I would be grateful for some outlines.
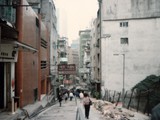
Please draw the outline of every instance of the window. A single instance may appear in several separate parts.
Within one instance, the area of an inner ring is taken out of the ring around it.
[[[39,20],[40,19],[36,18],[36,25],[39,29]]]
[[[43,48],[47,48],[47,42],[43,39],[41,37],[41,45]]]
[[[120,22],[120,27],[128,27],[128,22]]]
[[[120,27],[124,26],[123,25],[121,21],[120,23]]]
[[[128,39],[129,38],[121,38],[121,39],[120,43],[123,44],[129,44]]]
[[[41,61],[41,69],[45,69],[47,66],[47,61]]]

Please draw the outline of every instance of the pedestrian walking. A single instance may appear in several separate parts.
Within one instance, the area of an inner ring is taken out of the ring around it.
[[[84,95],[82,92],[82,90],[79,95],[80,99],[80,102],[82,102]]]
[[[69,94],[70,100],[71,101],[72,101],[73,95],[72,91],[71,90]]]
[[[63,96],[62,93],[59,93],[58,97],[60,108],[61,106],[62,102],[63,98],[62,100]]]
[[[90,99],[88,94],[86,93],[84,93],[83,103],[85,111],[85,118],[89,119],[90,105]]]
[[[66,92],[64,96],[65,102],[67,102],[68,98],[68,93]]]

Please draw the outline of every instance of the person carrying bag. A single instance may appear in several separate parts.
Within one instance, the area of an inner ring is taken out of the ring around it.
[[[89,99],[89,105],[92,105],[93,104],[90,98]]]
[[[86,93],[84,93],[83,104],[85,111],[85,118],[89,119],[90,106],[92,105],[92,101],[90,99],[88,94]]]

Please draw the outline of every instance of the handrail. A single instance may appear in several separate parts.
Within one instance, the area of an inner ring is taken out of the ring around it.
[[[77,109],[76,116],[76,120],[86,120],[82,111],[79,106]]]
[[[27,110],[22,108],[23,109],[19,109],[22,110],[22,111],[24,115],[24,117],[20,119],[25,120],[27,118],[29,118],[30,120],[30,118],[29,114]]]

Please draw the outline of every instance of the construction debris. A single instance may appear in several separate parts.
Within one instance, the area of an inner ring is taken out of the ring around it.
[[[97,99],[91,101],[95,102],[94,103],[94,107],[99,111],[105,116],[106,120],[150,120],[150,117],[141,113],[139,113],[126,109],[122,107],[122,103],[121,102],[117,104],[113,104],[107,101],[99,100],[95,100]]]

